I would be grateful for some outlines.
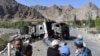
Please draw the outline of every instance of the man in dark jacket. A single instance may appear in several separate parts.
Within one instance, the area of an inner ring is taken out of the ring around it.
[[[15,43],[15,56],[23,56],[23,50],[22,52],[23,44],[22,40],[18,38],[17,40],[16,38],[14,45]]]
[[[47,51],[47,56],[60,56],[60,53],[58,49],[59,47],[59,40],[53,40],[51,44],[51,48],[50,46]]]

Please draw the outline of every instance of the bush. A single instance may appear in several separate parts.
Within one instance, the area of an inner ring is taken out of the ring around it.
[[[96,18],[95,23],[96,28],[99,33],[100,31],[100,18]]]
[[[0,50],[3,50],[4,48],[7,44],[9,37],[9,35],[7,34],[3,35],[0,37]]]
[[[10,23],[8,22],[0,22],[0,28],[9,28],[10,27]]]
[[[21,21],[17,21],[19,22],[15,22],[11,24],[11,27],[14,28],[19,28],[23,26],[28,26],[32,24],[31,22]]]
[[[96,26],[96,29],[99,34],[100,32],[100,26]]]
[[[8,22],[4,21],[6,22],[0,22],[0,28],[19,28],[23,26],[28,26],[32,24],[31,22],[27,21],[22,21],[12,22]]]
[[[90,27],[95,27],[95,20],[90,19],[89,18],[87,22],[89,27],[92,28]]]

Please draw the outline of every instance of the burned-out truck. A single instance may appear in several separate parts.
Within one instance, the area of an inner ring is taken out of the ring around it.
[[[42,22],[44,23],[40,23],[29,26],[31,27],[25,26],[21,27],[20,30],[20,34],[23,35],[29,35],[32,37],[30,37],[32,41],[32,39],[36,39],[41,38],[39,39],[47,38],[51,38],[56,39],[54,38],[64,39],[64,40],[68,39],[70,35],[69,32],[69,28],[67,24],[63,23],[49,22]]]

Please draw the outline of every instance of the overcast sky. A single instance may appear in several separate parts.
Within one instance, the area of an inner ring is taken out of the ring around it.
[[[17,0],[17,2],[21,3],[28,6],[40,5],[45,6],[51,6],[55,4],[59,6],[64,6],[70,4],[76,8],[78,8],[84,5],[89,2],[91,2],[95,4],[99,7],[100,7],[100,0]]]

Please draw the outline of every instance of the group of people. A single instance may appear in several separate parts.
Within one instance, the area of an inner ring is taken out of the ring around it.
[[[70,48],[68,47],[66,42],[62,42],[64,43],[60,45],[60,41],[56,39],[57,40],[53,40],[51,44],[51,48],[50,46],[47,51],[47,56],[70,56],[71,52],[70,53]],[[85,42],[83,40],[81,35],[77,36],[77,39],[74,40],[74,45],[76,49],[75,55],[73,56],[92,56],[91,50],[88,48],[86,46]]]
[[[51,42],[51,45],[52,46],[48,47],[47,52],[47,56],[70,56],[71,52],[70,53],[70,48],[68,47],[67,42],[62,42],[61,44],[60,40],[56,39]],[[13,56],[32,56],[32,47],[30,44],[24,44],[23,46],[23,41],[22,40],[18,38],[19,39],[16,39],[14,43],[15,47],[15,55]],[[78,38],[74,40],[74,44],[76,48],[75,56],[92,56],[91,51],[90,49],[86,47],[86,43],[85,45],[84,42],[82,38],[80,37],[82,36],[78,36]],[[34,56],[34,53],[33,55]]]
[[[67,43],[62,43],[60,48],[59,41],[60,40],[53,40],[51,44],[51,48],[50,46],[47,51],[47,56],[70,56],[70,50],[68,46],[67,47]]]

